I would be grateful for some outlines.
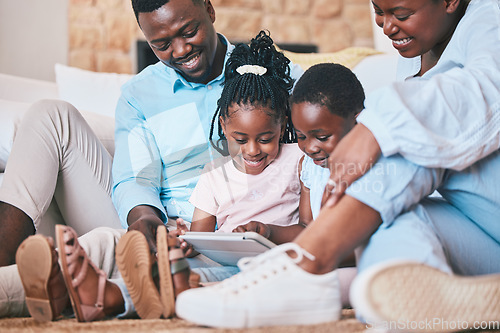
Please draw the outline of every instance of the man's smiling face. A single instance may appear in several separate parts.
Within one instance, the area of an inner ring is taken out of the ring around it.
[[[213,24],[215,20],[215,12],[210,1],[192,0],[171,0],[163,6],[152,12],[140,13],[138,19],[141,28],[154,53],[164,64],[180,73],[187,81],[199,83],[207,83],[219,75],[222,70],[223,59],[219,62],[216,56],[218,37]]]

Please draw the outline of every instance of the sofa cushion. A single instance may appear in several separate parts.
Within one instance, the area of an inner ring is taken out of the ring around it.
[[[284,55],[294,63],[300,65],[304,71],[313,65],[320,63],[338,63],[351,69],[364,59],[369,56],[382,53],[371,48],[359,47],[350,47],[337,52],[325,53],[298,53],[287,51],[283,51]]]
[[[1,99],[0,100],[0,172],[4,171],[7,160],[11,150],[13,141],[17,127],[18,127],[23,115],[31,104],[20,102]]]
[[[57,84],[54,82],[34,79],[11,75],[0,73],[0,99],[15,101],[19,102],[32,103],[41,99],[53,99],[58,98]]]
[[[89,111],[110,117],[114,117],[116,105],[121,93],[120,87],[134,75],[127,74],[103,73],[93,72],[56,63],[55,67],[56,81],[59,92],[59,98],[73,104],[79,111]]]

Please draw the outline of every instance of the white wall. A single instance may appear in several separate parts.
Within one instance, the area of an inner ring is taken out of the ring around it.
[[[374,16],[375,17],[373,6],[370,1],[370,5],[372,21],[373,32],[374,44],[375,49],[390,54],[398,54],[397,50],[392,46],[392,43],[388,37],[383,33],[383,29],[378,26],[375,22]]]
[[[0,0],[0,73],[53,81],[55,80],[54,67],[55,63],[67,64],[68,44],[68,0]]]

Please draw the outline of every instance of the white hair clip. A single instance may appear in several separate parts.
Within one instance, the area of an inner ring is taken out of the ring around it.
[[[241,75],[247,74],[247,73],[261,76],[265,74],[267,72],[267,68],[257,65],[244,65],[237,68],[236,71]]]

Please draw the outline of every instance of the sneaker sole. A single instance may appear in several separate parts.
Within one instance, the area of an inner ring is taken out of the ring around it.
[[[386,329],[398,329],[406,331],[423,332],[453,332],[476,328],[485,329],[476,325],[495,325],[498,330],[500,314],[500,275],[493,275],[469,277],[462,277],[454,275],[449,275],[437,269],[421,264],[408,262],[389,265],[363,273],[364,277],[353,286],[351,300],[360,315],[365,317],[369,325]]]
[[[128,231],[120,240],[116,248],[116,262],[125,284],[135,307],[137,314],[144,319],[157,319],[161,317],[163,311],[159,294],[152,277],[152,269],[151,257],[149,247],[144,235],[138,231]]]
[[[46,322],[54,319],[54,314],[51,307],[48,289],[48,284],[50,277],[52,266],[52,255],[50,246],[47,240],[41,235],[32,236],[21,244],[16,254],[16,261],[18,270],[26,295],[26,303],[31,316],[38,322]]]

